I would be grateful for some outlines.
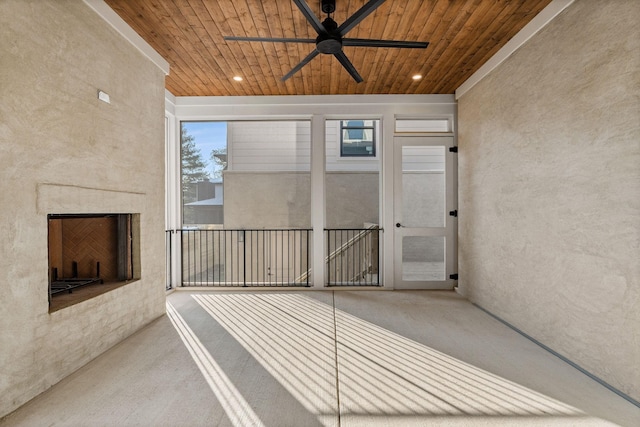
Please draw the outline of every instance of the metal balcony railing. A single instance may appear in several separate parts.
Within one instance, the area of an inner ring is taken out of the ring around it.
[[[182,252],[182,286],[257,287],[276,287],[309,286],[309,277],[302,274],[310,269],[309,259],[311,240],[311,229],[237,229],[187,230],[178,230]]]

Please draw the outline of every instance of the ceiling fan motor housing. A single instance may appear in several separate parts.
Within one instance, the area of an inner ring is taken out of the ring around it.
[[[334,54],[338,53],[342,51],[342,44],[341,40],[325,36],[319,36],[317,40],[316,47],[319,52],[323,54]]]
[[[327,18],[321,23],[327,32],[319,35],[316,40],[316,47],[319,52],[325,54],[334,54],[342,51],[342,37],[338,29],[337,23],[332,18]]]

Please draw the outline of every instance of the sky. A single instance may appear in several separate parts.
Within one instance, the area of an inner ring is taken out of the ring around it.
[[[202,155],[202,159],[207,165],[207,171],[213,172],[213,165],[210,159],[210,155],[213,148],[226,148],[227,142],[227,122],[221,122],[210,121],[200,122],[188,122],[186,121],[181,124],[186,130],[187,134],[194,136],[196,146],[200,151]]]

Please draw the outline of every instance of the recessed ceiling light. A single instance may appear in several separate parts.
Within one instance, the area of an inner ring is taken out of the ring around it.
[[[422,75],[418,74],[414,75],[412,77],[413,80],[420,80],[422,77]]]
[[[240,76],[234,76],[233,79],[234,80],[238,82],[243,81],[243,78]]]

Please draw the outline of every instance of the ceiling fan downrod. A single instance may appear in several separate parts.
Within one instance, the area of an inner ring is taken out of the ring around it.
[[[328,15],[334,12],[335,10],[335,0],[322,0],[321,6],[322,10],[322,12],[327,14]]]

